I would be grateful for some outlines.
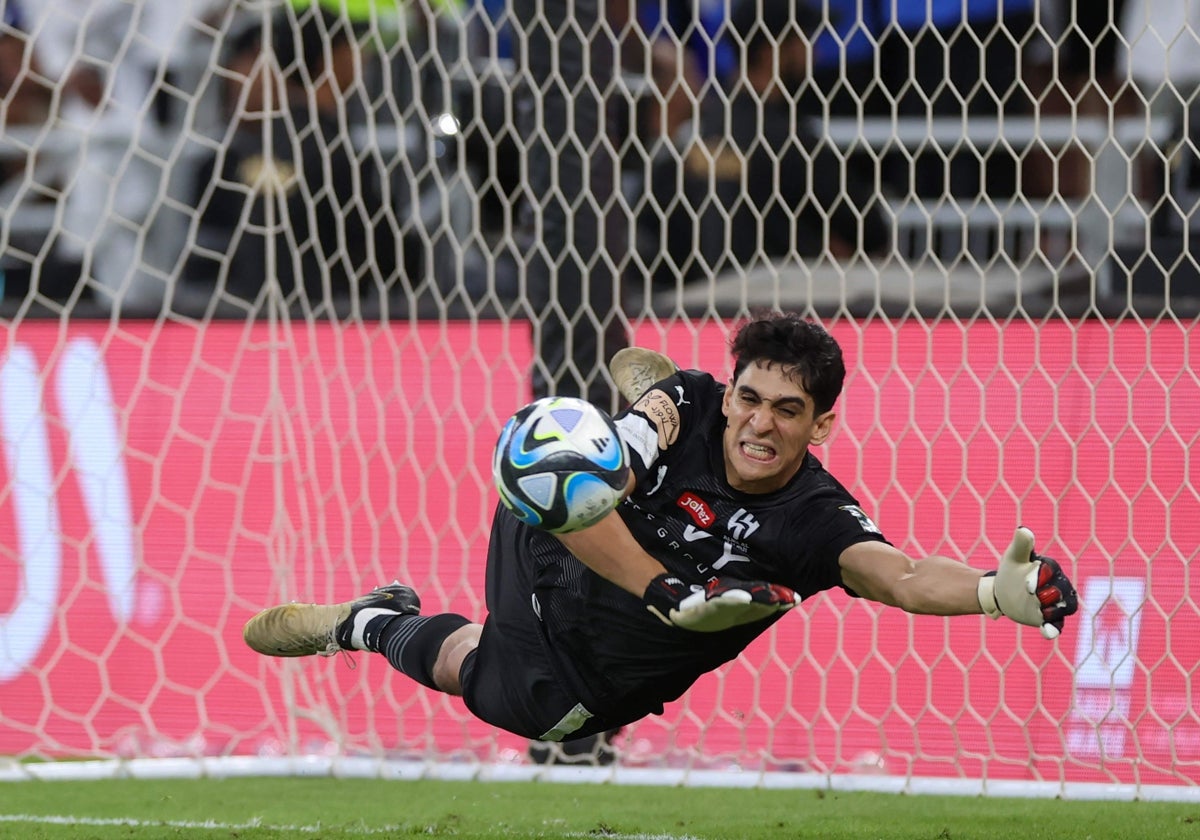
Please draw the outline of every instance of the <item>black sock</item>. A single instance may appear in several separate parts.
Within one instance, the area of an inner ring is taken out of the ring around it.
[[[433,670],[443,643],[453,632],[470,623],[466,618],[456,614],[439,614],[430,616],[410,615],[381,616],[370,621],[363,638],[369,638],[370,649],[384,654],[393,667],[426,687],[440,690],[434,681]]]

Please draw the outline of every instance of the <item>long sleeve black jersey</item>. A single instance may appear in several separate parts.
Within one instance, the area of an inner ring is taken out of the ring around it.
[[[717,576],[782,583],[805,597],[841,585],[838,555],[853,543],[885,539],[848,491],[809,453],[799,473],[784,488],[768,494],[747,494],[733,489],[726,480],[722,444],[725,421],[721,408],[724,387],[708,374],[684,370],[657,386],[674,397],[681,425],[672,441],[663,440],[647,417],[632,409],[618,416],[617,425],[629,451],[638,486],[617,510],[639,543],[681,580],[698,584]],[[662,711],[662,704],[680,696],[699,676],[733,658],[777,619],[770,619],[716,633],[698,633],[668,626],[646,610],[640,599],[591,572],[550,535],[528,529],[526,547],[534,559],[534,592],[546,634],[559,659],[575,671],[593,699],[608,716],[633,718]]]

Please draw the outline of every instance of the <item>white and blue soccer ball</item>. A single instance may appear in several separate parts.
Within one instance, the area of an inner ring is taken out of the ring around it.
[[[530,526],[553,533],[566,533],[586,528],[601,519],[620,502],[630,472],[626,449],[609,414],[583,399],[568,397],[547,397],[535,401],[516,412],[503,427],[493,457],[493,477],[502,503],[519,519]]]

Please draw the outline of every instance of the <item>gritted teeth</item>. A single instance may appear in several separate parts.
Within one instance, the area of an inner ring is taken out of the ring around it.
[[[774,455],[774,449],[768,446],[764,445],[747,442],[743,442],[742,446],[748,456],[765,460],[768,459]]]

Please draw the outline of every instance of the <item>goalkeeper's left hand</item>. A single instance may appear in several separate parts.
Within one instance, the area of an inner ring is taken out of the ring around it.
[[[698,632],[717,632],[732,627],[759,621],[790,610],[800,603],[800,596],[787,587],[762,581],[743,581],[726,577],[714,578],[703,586],[686,584],[679,578],[669,574],[660,574],[652,580],[643,597],[644,604],[651,613],[668,625]]]
[[[1005,616],[1021,624],[1038,627],[1046,639],[1056,639],[1064,627],[1064,619],[1077,611],[1078,601],[1075,589],[1056,561],[1033,552],[1034,534],[1027,528],[1019,526],[1009,547],[1002,557],[997,571],[989,573],[980,579],[977,590],[978,599],[983,612],[993,619]]]

